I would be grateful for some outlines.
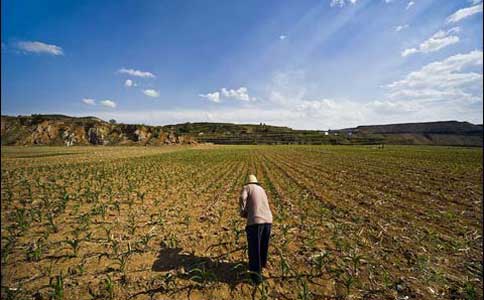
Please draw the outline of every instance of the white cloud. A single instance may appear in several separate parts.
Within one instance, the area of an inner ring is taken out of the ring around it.
[[[408,28],[410,26],[407,24],[403,24],[405,25],[399,25],[395,27],[395,31],[398,32],[399,32],[403,30]]]
[[[413,1],[409,1],[406,7],[406,11],[407,10],[414,5],[415,5],[415,2]]]
[[[420,52],[423,53],[428,53],[437,51],[443,48],[448,46],[459,42],[459,37],[452,34],[460,31],[459,27],[455,27],[445,31],[441,30],[433,35],[428,39],[420,44],[418,48],[409,48],[404,50],[401,54],[403,57]]]
[[[447,23],[455,23],[463,19],[471,16],[478,13],[482,13],[483,9],[483,8],[482,4],[478,4],[473,6],[461,9],[458,10],[447,18]]]
[[[141,92],[147,96],[152,97],[154,98],[159,97],[159,92],[153,89],[146,89]]]
[[[279,38],[280,40],[284,40],[288,37],[285,35],[280,35]]]
[[[118,70],[118,73],[127,74],[133,76],[144,78],[154,78],[156,77],[153,73],[145,71],[131,69],[122,68]]]
[[[359,0],[331,0],[330,5],[330,7],[334,7],[336,6],[343,7],[347,4],[354,4]]]
[[[82,102],[87,105],[95,105],[96,103],[94,99],[87,98],[83,98],[85,99],[82,99]]]
[[[223,88],[219,91],[211,92],[213,93],[201,94],[199,95],[200,97],[209,99],[211,101],[216,103],[220,103],[222,99],[231,99],[248,102],[258,100],[254,97],[251,97],[248,93],[248,89],[245,87],[241,87],[237,89],[229,89]]]
[[[402,51],[401,56],[405,57],[415,53],[419,52],[418,49],[414,48],[409,48]]]
[[[474,5],[478,4],[482,2],[482,0],[469,0],[470,3]]]
[[[116,103],[114,101],[110,100],[102,100],[101,102],[100,100],[100,104],[107,107],[114,108],[116,107]]]
[[[99,104],[106,107],[114,108],[116,107],[116,103],[114,101],[110,100],[103,100],[98,102],[100,103]],[[87,105],[92,106],[98,105],[97,104],[95,99],[88,98],[84,98],[83,100],[82,98],[82,102]]]
[[[134,87],[138,85],[133,81],[129,79],[126,79],[124,83],[125,87]]]
[[[216,92],[204,94],[199,94],[199,96],[203,98],[207,98],[208,100],[212,102],[219,103],[220,101],[220,92],[216,91]]]
[[[224,98],[230,99],[234,99],[242,101],[255,101],[256,99],[248,95],[248,91],[246,87],[240,87],[240,88],[236,90],[232,89],[227,90],[226,88],[221,88],[221,93]]]
[[[463,71],[482,66],[483,62],[482,51],[475,50],[468,53],[451,56],[441,61],[437,61],[426,65],[419,70],[410,73],[403,79],[392,83],[387,86],[389,90],[388,98],[391,100],[404,101],[415,101],[419,103],[448,102],[459,102],[474,103],[482,101],[482,69],[480,73],[469,71]]]
[[[22,51],[27,52],[42,54],[47,54],[56,56],[65,54],[64,53],[62,48],[58,46],[44,43],[43,42],[35,41],[21,41],[16,44],[16,48],[17,48]]]

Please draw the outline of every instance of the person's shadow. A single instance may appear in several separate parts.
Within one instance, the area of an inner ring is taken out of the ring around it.
[[[247,270],[246,262],[227,262],[216,258],[197,256],[193,254],[187,254],[182,252],[182,248],[171,248],[167,247],[162,244],[160,251],[157,258],[152,265],[152,271],[159,272],[164,272],[183,269],[178,276],[187,279],[202,283],[219,282],[229,284],[232,290],[240,283],[246,280],[244,274]]]

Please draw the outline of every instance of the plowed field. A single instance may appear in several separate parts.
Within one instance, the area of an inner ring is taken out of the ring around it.
[[[215,146],[175,147],[2,147],[1,233],[2,299],[482,299],[482,149],[434,147],[386,146],[384,150],[366,146]],[[274,217],[268,267],[263,284],[254,286],[247,282],[245,222],[238,215],[238,195],[248,175],[255,174],[267,192]]]

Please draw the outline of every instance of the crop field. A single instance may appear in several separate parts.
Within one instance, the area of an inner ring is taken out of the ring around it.
[[[208,146],[128,147],[2,147],[1,182],[1,233],[2,299],[400,299],[482,299],[482,148],[387,146],[383,149],[369,146]],[[274,217],[273,230],[269,252],[269,266],[262,284],[255,286],[247,282],[245,220],[238,216],[238,197],[247,175],[255,174],[267,192]]]

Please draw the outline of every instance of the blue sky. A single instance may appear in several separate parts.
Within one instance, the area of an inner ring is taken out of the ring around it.
[[[274,124],[303,129],[321,129],[351,127],[356,125],[445,120],[456,120],[482,123],[482,42],[482,2],[477,0],[432,1],[416,0],[223,1],[39,1],[3,0],[2,5],[2,59],[1,78],[2,114],[60,113],[79,116],[92,115],[127,123],[164,124],[201,121]]]

